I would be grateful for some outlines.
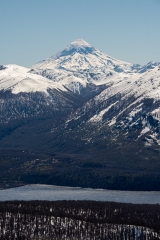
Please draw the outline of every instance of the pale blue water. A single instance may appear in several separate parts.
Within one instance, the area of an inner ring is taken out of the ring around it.
[[[0,201],[17,200],[47,200],[51,201],[60,200],[85,200],[106,201],[110,201],[128,203],[137,203],[160,204],[160,192],[145,192],[133,191],[135,192],[129,191],[121,191],[111,190],[82,188],[68,187],[49,185],[42,185],[39,184],[35,185],[28,185],[16,188],[13,188],[4,190],[0,190]]]

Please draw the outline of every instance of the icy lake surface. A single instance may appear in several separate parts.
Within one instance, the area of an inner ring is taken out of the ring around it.
[[[3,190],[0,190],[0,201],[17,200],[48,200],[52,201],[59,200],[86,200],[105,201],[109,201],[129,203],[138,203],[143,204],[141,203],[155,204],[159,203],[160,205],[160,192],[142,192],[122,191],[109,190],[99,189],[80,188],[72,187],[68,187],[49,185],[43,185],[38,184],[34,185],[28,185],[20,187]]]

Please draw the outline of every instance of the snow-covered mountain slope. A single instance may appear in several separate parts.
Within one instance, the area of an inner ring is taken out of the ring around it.
[[[123,79],[127,76],[136,72],[142,67],[138,64],[136,65],[117,60],[98,50],[94,48],[88,43],[81,39],[77,39],[77,40],[68,45],[65,49],[49,58],[40,62],[32,67],[32,69],[30,72],[38,74],[53,80],[54,82],[58,82],[70,89],[71,91],[79,93],[89,84],[93,84],[98,85],[105,84],[118,78]]]
[[[71,115],[70,119],[66,122],[66,126],[80,126],[80,128],[90,128],[89,125],[95,125],[94,134],[95,134],[94,138],[97,140],[101,128],[104,128],[104,126],[119,135],[123,133],[125,138],[132,133],[134,136],[134,140],[141,138],[145,138],[145,144],[148,145],[156,144],[160,145],[160,66],[158,66],[153,69],[149,70],[142,74],[134,74],[129,76],[122,80],[117,78],[114,82],[99,94],[86,103],[83,107],[79,108],[74,115]]]
[[[0,71],[0,91],[5,91],[10,89],[13,94],[17,94],[21,92],[42,92],[47,93],[48,88],[49,89],[58,89],[63,91],[67,91],[61,84],[57,83],[55,83],[52,81],[39,75],[34,75],[36,74],[29,73],[29,69],[16,65],[7,65],[5,66],[1,66]]]
[[[68,91],[65,87],[58,83],[38,75],[30,73],[29,72],[30,69],[22,67],[15,65],[7,65],[3,66],[0,66],[0,124],[15,122],[23,119],[48,118],[55,116],[55,114],[59,114],[64,116],[67,113],[71,112],[74,108],[78,106],[80,102],[73,93]]]

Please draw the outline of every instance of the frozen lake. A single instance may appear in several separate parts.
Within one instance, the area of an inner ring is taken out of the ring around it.
[[[143,204],[141,203],[156,204],[160,204],[160,192],[145,192],[133,191],[135,192],[129,191],[121,191],[111,190],[82,188],[68,187],[49,185],[43,185],[38,184],[34,185],[28,185],[20,187],[2,190],[0,190],[0,201],[17,200],[47,200],[51,201],[60,200],[85,200],[106,201],[110,201],[128,203],[136,203]]]

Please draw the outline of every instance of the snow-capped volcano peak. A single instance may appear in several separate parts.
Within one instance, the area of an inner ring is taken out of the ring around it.
[[[122,73],[126,74],[132,72],[133,64],[127,63],[113,58],[91,46],[91,45],[82,39],[77,39],[69,44],[68,46],[61,51],[47,59],[40,62],[32,67],[32,72],[46,77],[53,80],[54,82],[58,82],[69,89],[74,92],[79,92],[89,84],[94,84],[99,85],[104,84],[109,81],[113,78],[114,79]],[[119,76],[122,78],[123,76]]]
[[[94,49],[95,50],[92,46],[82,39],[78,39],[72,42],[64,49],[56,54],[52,56],[48,59],[46,60],[53,61],[51,60],[56,60],[60,58],[70,56],[74,56],[76,53],[81,54],[89,54],[93,53]]]
[[[87,43],[87,42],[80,38],[70,43],[70,45],[72,45],[80,47],[86,46],[91,47],[91,45]]]
[[[132,64],[117,60],[98,50],[93,47],[88,43],[82,39],[81,38],[72,42],[64,49],[56,54],[45,60],[44,60],[33,66],[34,69],[53,69],[53,70],[57,69],[61,69],[69,71],[89,70],[93,70],[99,68],[101,69],[104,68],[109,71],[113,70],[117,72],[128,71],[130,71],[132,67]]]

